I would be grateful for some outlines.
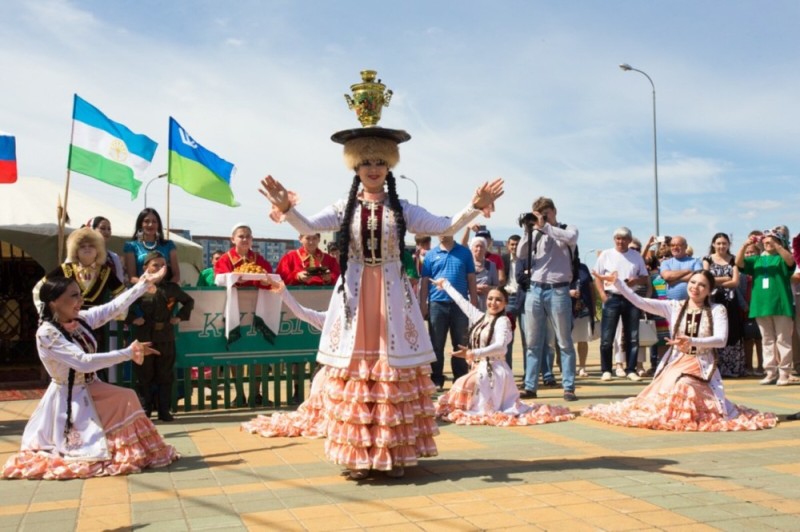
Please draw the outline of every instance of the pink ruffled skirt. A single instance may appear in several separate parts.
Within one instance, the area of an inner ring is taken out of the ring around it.
[[[293,413],[278,413],[271,416],[260,416],[242,425],[243,429],[266,437],[285,436],[326,437],[325,452],[329,460],[352,470],[374,470],[390,471],[394,466],[416,466],[419,457],[437,456],[437,450],[433,437],[439,433],[435,420],[435,409],[430,398],[435,389],[430,377],[430,364],[407,368],[393,368],[388,364],[385,331],[385,302],[383,298],[383,278],[381,268],[367,267],[363,272],[358,311],[355,348],[347,368],[324,367],[313,380],[309,398]]]
[[[638,395],[616,403],[593,405],[583,411],[583,416],[615,425],[673,431],[733,431],[772,429],[777,423],[777,417],[771,413],[764,413],[738,405],[733,405],[724,399],[728,407],[724,409],[708,382],[702,381],[700,364],[695,356],[684,355],[671,363],[658,374],[651,384]],[[724,410],[736,412],[734,416],[727,416]]]
[[[527,404],[522,402],[511,369],[504,360],[492,359],[482,361],[474,366],[470,372],[456,380],[451,389],[440,397],[436,406],[436,416],[446,420],[461,425],[524,426],[572,420],[575,416],[565,407],[538,404]],[[491,379],[486,370],[486,364],[492,364],[492,374]]]
[[[89,385],[90,392],[105,433],[110,459],[101,461],[84,461],[66,460],[62,457],[48,452],[29,450],[20,451],[9,458],[3,468],[2,477],[9,478],[56,480],[122,475],[137,473],[146,468],[164,467],[181,457],[173,446],[166,444],[154,425],[145,415],[134,391],[98,381]]]
[[[326,436],[327,432],[328,418],[326,414],[325,402],[326,374],[323,367],[313,378],[309,396],[294,412],[282,413],[276,413],[269,416],[265,415],[260,415],[250,421],[242,423],[242,429],[252,434],[258,434],[264,437],[293,437],[302,436],[308,438],[321,438]]]

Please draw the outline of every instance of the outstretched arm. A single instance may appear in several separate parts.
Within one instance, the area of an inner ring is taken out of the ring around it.
[[[603,281],[614,284],[615,288],[627,299],[637,307],[649,313],[658,315],[670,320],[672,313],[672,306],[670,302],[656,299],[646,299],[641,297],[637,294],[624,282],[618,278],[616,270],[605,276],[593,271],[594,276]]]
[[[443,278],[439,278],[431,281],[438,288],[445,291],[461,309],[468,318],[470,325],[471,325],[483,318],[484,312],[476,307],[468,301],[451,285],[449,281]]]
[[[162,279],[166,273],[166,266],[155,273],[145,273],[140,276],[139,280],[134,286],[117,297],[108,303],[80,311],[79,316],[93,329],[98,328],[126,310],[130,305],[138,299],[155,283]]]

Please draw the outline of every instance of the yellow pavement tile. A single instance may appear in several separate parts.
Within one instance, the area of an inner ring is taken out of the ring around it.
[[[354,514],[352,517],[358,524],[364,527],[369,527],[393,524],[399,524],[408,523],[409,521],[401,512],[393,510],[387,510],[389,511],[371,512]]]
[[[0,505],[0,516],[6,516],[20,514],[25,513],[28,509],[28,504],[20,504],[18,505]]]
[[[496,488],[491,488],[472,490],[470,493],[484,499],[491,500],[518,496],[518,492],[511,487],[498,487]]]
[[[439,436],[436,437],[436,444],[440,455],[451,452],[469,450],[485,449],[486,446],[478,443],[473,440],[459,436],[451,432],[445,431],[441,431]]]
[[[606,506],[625,514],[631,514],[637,512],[652,512],[661,511],[662,508],[646,501],[642,501],[637,499],[629,498],[630,499],[625,499],[605,501],[601,503]]]
[[[259,528],[263,529],[271,526],[279,529],[284,529],[284,526],[289,527],[293,523],[300,525],[300,524],[289,510],[276,510],[272,511],[247,513],[240,516],[245,525],[251,528]]]
[[[699,523],[694,523],[694,524],[667,526],[663,527],[663,530],[671,532],[715,532],[720,529],[705,524]]]
[[[619,512],[606,506],[593,502],[586,503],[570,505],[566,505],[559,507],[562,511],[577,518],[585,519],[594,516],[609,516],[621,514]]]
[[[606,488],[599,489],[596,489],[581,491],[581,495],[587,499],[596,502],[601,501],[625,499],[629,498],[629,496],[623,493],[618,492],[612,489]]]
[[[492,503],[504,510],[513,510],[527,508],[537,508],[549,506],[550,505],[533,496],[527,495],[517,495],[500,499],[493,499]]]
[[[305,530],[314,531],[327,531],[352,529],[361,528],[361,527],[354,519],[349,516],[343,515],[335,516],[312,518],[304,519],[299,522]],[[281,529],[283,525],[281,522]]]
[[[543,525],[544,530],[562,532],[560,531],[579,532],[596,532],[598,528],[590,524],[582,521],[578,521],[574,519],[559,521],[552,521]]]
[[[136,493],[131,495],[131,502],[139,502],[137,503],[173,499],[178,499],[179,497],[178,492],[174,490],[160,490],[156,491]]]
[[[79,518],[87,517],[92,518],[97,518],[111,515],[120,516],[127,516],[127,520],[130,521],[130,505],[126,502],[123,504],[111,504],[96,506],[87,506],[82,503],[79,512]]]
[[[399,509],[407,519],[415,523],[443,519],[449,519],[458,518],[459,516],[443,506],[437,505],[431,505],[427,506],[412,507]]]
[[[48,501],[33,503],[28,507],[27,513],[34,512],[42,512],[56,510],[70,509],[79,507],[80,501],[76,499],[68,499],[70,500]]]
[[[319,505],[302,507],[290,509],[290,511],[298,520],[303,520],[320,517],[331,517],[348,515],[343,510],[334,504],[328,505]]]
[[[368,531],[404,532],[419,532],[420,528],[416,524],[412,523],[395,523],[390,525],[369,527]]]
[[[476,492],[479,490],[473,490],[471,491],[461,491],[441,493],[429,495],[430,499],[439,504],[459,503],[469,501],[476,501],[482,499]]]
[[[348,514],[353,515],[364,513],[378,512],[382,511],[391,510],[391,507],[381,501],[365,501],[342,503],[337,506]]]
[[[542,526],[541,523],[545,523],[555,521],[562,521],[568,519],[573,519],[570,515],[558,509],[550,507],[545,508],[532,508],[513,511],[512,513],[519,518],[527,522],[535,525]]]
[[[540,484],[528,484],[520,486],[515,486],[514,489],[522,493],[537,496],[541,494],[565,493],[563,490],[552,484],[546,483]]]
[[[771,508],[780,512],[788,514],[800,514],[800,501],[796,500],[778,499],[774,500],[766,500],[759,503],[759,505]]]
[[[675,525],[694,524],[694,520],[672,512],[667,510],[659,510],[657,511],[653,511],[637,512],[629,515],[632,517],[642,521],[647,524],[661,527]]]
[[[117,516],[108,515],[94,518],[79,519],[75,527],[76,532],[94,532],[100,530],[127,530],[131,528],[131,523],[130,518],[125,518]]]
[[[536,495],[536,498],[550,506],[554,506],[558,507],[568,505],[587,503],[591,501],[577,494],[562,491],[558,493],[547,493]]]
[[[474,531],[476,527],[474,524],[462,518],[457,519],[445,519],[432,521],[416,522],[417,526],[428,532],[449,532]]]
[[[509,513],[497,513],[493,515],[489,514],[466,516],[465,518],[481,530],[496,529],[502,529],[510,527],[521,526],[526,524],[526,521]]]
[[[766,467],[777,472],[798,475],[800,475],[800,463],[795,463],[791,464],[784,464],[769,466]]]
[[[447,509],[460,516],[465,517],[480,514],[491,514],[499,511],[498,507],[489,502],[475,501],[468,502],[454,503],[444,505]]]
[[[337,475],[307,478],[306,480],[309,486],[319,486],[332,484],[336,483],[340,483],[346,480],[343,475],[339,474]]]
[[[414,509],[431,506],[433,503],[433,498],[426,496],[412,496],[408,497],[402,497],[386,499],[383,502],[395,509],[405,509],[409,508]]]
[[[646,525],[642,522],[632,517],[617,513],[613,515],[596,516],[586,520],[594,526],[602,530],[611,531],[640,530]]]
[[[635,457],[672,456],[687,454],[705,453],[724,454],[725,452],[746,451],[757,451],[796,446],[797,444],[796,440],[788,439],[784,440],[767,440],[756,442],[747,442],[716,444],[692,445],[681,447],[658,448],[648,449],[637,449],[624,453]],[[656,431],[660,433],[664,432],[666,437],[669,433],[665,431]]]

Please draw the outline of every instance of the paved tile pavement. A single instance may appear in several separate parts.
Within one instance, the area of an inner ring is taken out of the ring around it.
[[[0,481],[0,530],[72,531],[119,530],[392,530],[471,530],[494,529],[545,530],[796,530],[800,529],[800,422],[782,422],[775,430],[741,433],[671,433],[615,427],[579,417],[575,421],[532,427],[501,428],[442,425],[438,439],[439,457],[426,459],[402,479],[391,479],[379,474],[360,482],[346,480],[340,468],[325,461],[322,440],[265,439],[242,432],[238,424],[254,416],[250,410],[181,413],[175,423],[158,425],[162,433],[184,456],[170,467],[132,476],[59,482],[31,481]],[[800,410],[800,386],[759,386],[756,379],[726,380],[727,395],[735,402],[784,415]],[[618,400],[636,393],[645,385],[620,379],[601,384],[598,367],[590,367],[593,376],[578,381],[578,403],[563,403],[559,389],[541,389],[539,402],[568,405],[575,412],[591,403]],[[36,405],[35,401],[0,402],[0,461],[17,450],[24,423]],[[589,360],[597,360],[596,346]]]

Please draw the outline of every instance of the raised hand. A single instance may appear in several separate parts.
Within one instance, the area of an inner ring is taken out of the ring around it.
[[[666,343],[676,348],[683,353],[688,353],[692,347],[690,338],[685,336],[679,336],[673,339],[666,339]]]
[[[277,208],[282,212],[286,212],[291,208],[291,204],[288,191],[280,182],[276,180],[270,175],[261,180],[261,186],[258,191]]]
[[[486,182],[476,189],[472,201],[472,205],[477,209],[484,210],[485,214],[494,210],[494,201],[504,194],[503,188],[504,180],[499,178],[491,182]]]
[[[152,348],[152,342],[140,342],[136,339],[131,345],[133,353],[132,358],[133,362],[140,366],[143,362],[145,356],[152,355],[160,355],[160,352]]]
[[[154,273],[146,272],[141,275],[138,282],[143,282],[152,285],[159,282],[166,275],[167,269],[166,265]]]
[[[614,284],[617,279],[618,275],[616,271],[611,272],[605,275],[600,274],[593,270],[592,274],[597,278],[610,284]]]
[[[472,352],[469,348],[465,346],[459,345],[459,349],[452,352],[451,356],[459,358],[464,358],[467,362],[470,366],[474,361],[474,356]]]
[[[440,290],[444,290],[444,287],[446,280],[445,278],[439,278],[435,279],[431,278],[430,281],[436,288]]]

